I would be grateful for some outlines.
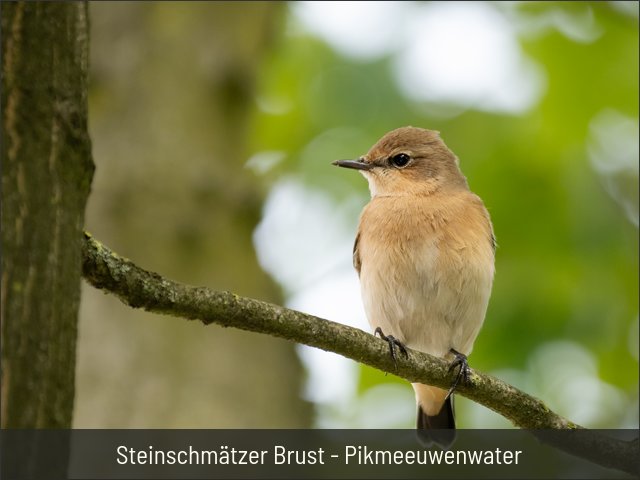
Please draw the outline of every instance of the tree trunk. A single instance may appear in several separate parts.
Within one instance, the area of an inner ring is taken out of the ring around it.
[[[66,478],[69,442],[57,443],[55,453],[44,449],[37,428],[71,428],[74,403],[77,328],[80,295],[81,245],[85,210],[94,169],[87,127],[88,14],[86,3],[2,2],[2,196],[1,389],[1,428],[26,429],[20,441],[4,444],[3,475],[14,478]]]
[[[251,139],[251,116],[255,108],[255,87],[263,60],[271,48],[285,6],[275,2],[94,2],[90,6],[92,23],[90,108],[92,137],[97,170],[87,214],[87,230],[122,254],[158,271],[191,284],[204,285],[282,304],[281,291],[258,265],[252,242],[252,232],[260,219],[264,193],[262,180],[245,167]],[[309,427],[312,411],[301,396],[304,373],[293,343],[230,329],[206,329],[194,322],[189,324],[132,310],[88,286],[83,293],[80,320],[77,405],[73,424],[79,428],[228,428]]]
[[[71,426],[73,407],[77,325],[80,291],[81,243],[85,209],[93,173],[90,140],[87,131],[87,95],[88,27],[86,3],[7,2],[2,4],[2,161],[3,165],[2,186],[2,428],[67,428]]]

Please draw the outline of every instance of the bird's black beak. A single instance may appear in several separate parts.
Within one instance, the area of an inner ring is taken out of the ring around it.
[[[360,158],[356,160],[336,160],[331,164],[341,167],[348,168],[360,170],[370,170],[374,165],[365,162],[363,158]]]

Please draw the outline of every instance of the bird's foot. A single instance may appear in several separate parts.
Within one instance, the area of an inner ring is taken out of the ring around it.
[[[385,335],[380,327],[375,328],[374,337],[377,333],[380,337],[380,338],[388,343],[390,351],[390,355],[393,360],[395,365],[397,366],[397,361],[396,346],[407,358],[408,354],[404,345],[404,344],[391,335]]]
[[[451,348],[450,353],[454,354],[455,358],[451,363],[448,369],[449,373],[453,371],[456,367],[460,367],[459,368],[458,372],[447,394],[447,399],[451,396],[461,381],[465,385],[468,381],[470,372],[468,363],[467,356]]]

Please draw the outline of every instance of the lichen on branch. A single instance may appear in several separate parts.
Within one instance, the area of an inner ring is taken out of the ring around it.
[[[450,387],[455,375],[444,360],[407,348],[408,356],[399,355],[396,362],[390,357],[387,343],[361,330],[280,306],[226,292],[181,284],[140,268],[128,259],[121,257],[96,240],[90,234],[84,233],[82,275],[94,287],[118,296],[126,305],[156,313],[200,321],[206,325],[215,324],[275,336],[332,352],[408,380],[446,388]],[[458,386],[456,392],[498,413],[520,428],[539,431],[550,429],[582,430],[582,434],[559,442],[557,436],[552,438],[540,432],[538,437],[564,450],[602,465],[637,474],[637,460],[640,449],[638,441],[628,442],[603,436],[596,433],[590,434],[574,423],[553,412],[540,400],[492,376],[472,369],[467,383]]]

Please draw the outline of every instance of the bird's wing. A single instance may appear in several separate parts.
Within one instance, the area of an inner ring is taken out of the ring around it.
[[[354,267],[358,273],[358,275],[360,274],[361,266],[361,260],[358,247],[360,238],[360,234],[359,232],[357,233],[353,248],[353,263]]]

